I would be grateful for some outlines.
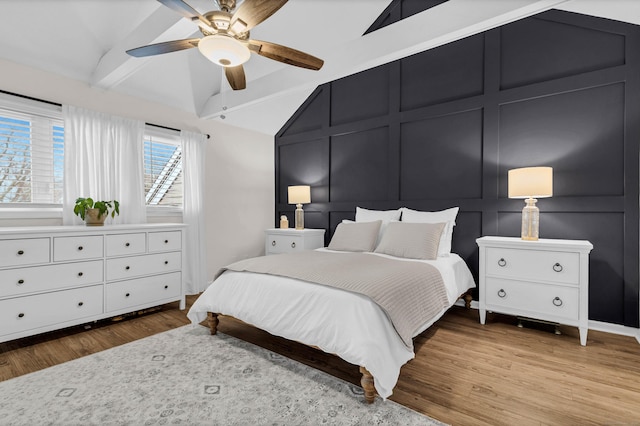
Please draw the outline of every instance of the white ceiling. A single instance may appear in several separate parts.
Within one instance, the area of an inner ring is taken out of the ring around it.
[[[219,66],[207,61],[196,48],[147,58],[130,58],[124,50],[157,42],[201,36],[195,25],[154,0],[0,0],[0,58],[75,79],[106,90],[112,90],[194,113],[203,119],[224,120],[228,124],[274,135],[317,85],[345,76],[555,7],[560,9],[640,24],[640,0],[453,0],[364,36],[364,32],[389,4],[391,0],[290,0],[275,14],[251,31],[251,38],[283,44],[325,59],[325,66],[319,71],[311,71],[289,66],[255,55],[245,65],[247,90],[231,91]],[[201,13],[216,9],[214,0],[186,0]]]

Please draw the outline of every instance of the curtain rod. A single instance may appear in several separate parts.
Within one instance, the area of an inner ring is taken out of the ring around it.
[[[0,93],[2,93],[22,98],[31,100],[48,104],[55,106],[62,107],[62,104],[54,102],[33,97],[24,95],[3,90],[0,90]],[[180,132],[181,130],[165,126],[149,123],[144,123],[147,125],[174,131]],[[210,139],[210,135],[206,134],[207,139]]]
[[[175,132],[180,132],[180,129],[177,129],[161,125],[150,123],[146,122],[145,124],[151,126],[161,128],[168,130],[177,131]],[[209,139],[210,139],[210,135],[208,134],[206,134],[206,138]]]

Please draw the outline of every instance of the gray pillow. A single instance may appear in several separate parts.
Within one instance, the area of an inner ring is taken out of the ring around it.
[[[446,223],[417,223],[393,222],[388,225],[380,243],[375,250],[376,253],[388,254],[397,257],[428,260],[435,260],[438,255],[438,249],[442,233],[445,228]]]
[[[370,222],[340,223],[337,227],[331,240],[327,248],[331,250],[357,252],[371,252],[375,247],[379,231],[382,221],[379,220]]]

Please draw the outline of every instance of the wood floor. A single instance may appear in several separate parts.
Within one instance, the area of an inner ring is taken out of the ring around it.
[[[591,331],[586,348],[579,345],[578,332],[570,327],[561,327],[562,335],[557,336],[543,326],[516,327],[515,318],[489,313],[486,326],[479,325],[477,311],[455,307],[431,328],[415,339],[416,358],[403,367],[398,384],[391,399],[443,422],[456,425],[640,425],[640,344],[632,338]],[[154,312],[117,321],[100,321],[89,328],[77,327],[0,344],[0,381],[24,374],[187,324],[186,311],[180,311],[176,304],[169,304]],[[358,368],[335,357],[296,343],[281,339],[227,317],[221,317],[219,330],[262,346],[354,383],[359,382]],[[190,296],[186,302],[189,307],[195,298]]]

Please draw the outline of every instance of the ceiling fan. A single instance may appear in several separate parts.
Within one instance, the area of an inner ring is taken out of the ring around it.
[[[245,0],[236,9],[236,0],[215,0],[220,10],[211,11],[202,15],[182,0],[157,0],[161,3],[197,24],[204,37],[158,43],[127,50],[128,54],[135,57],[143,57],[157,55],[197,47],[206,58],[223,67],[230,86],[236,91],[246,88],[245,72],[242,64],[248,60],[252,52],[270,59],[311,70],[319,70],[323,65],[323,60],[292,48],[269,42],[249,39],[249,31],[279,10],[289,0]]]

